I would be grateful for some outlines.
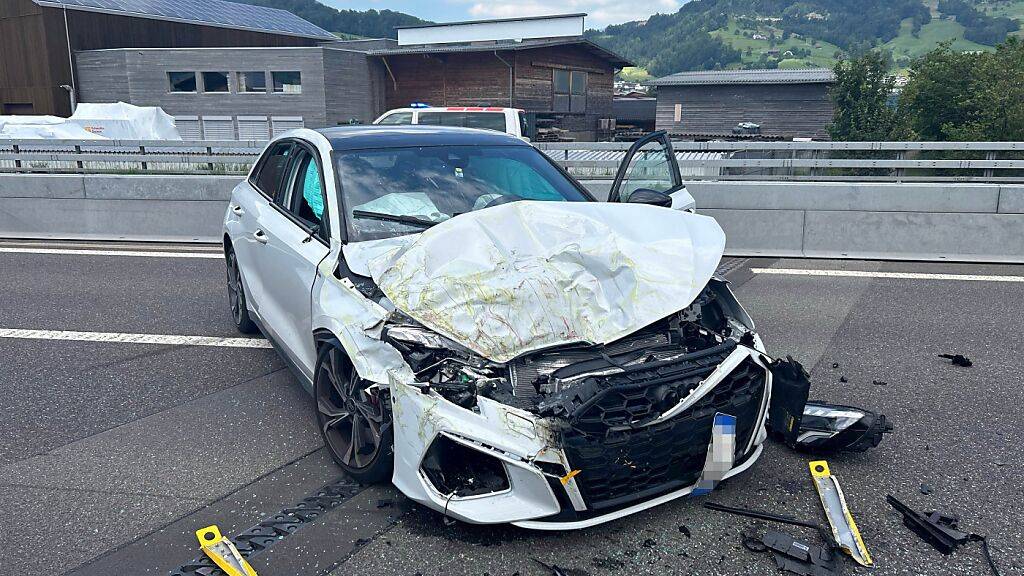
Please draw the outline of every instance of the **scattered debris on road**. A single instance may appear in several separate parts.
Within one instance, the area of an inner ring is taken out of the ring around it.
[[[234,544],[220,533],[217,525],[211,525],[196,531],[196,536],[200,544],[201,551],[208,557],[228,576],[257,576],[256,572],[242,556]]]
[[[850,512],[842,490],[836,477],[832,476],[827,461],[822,460],[809,463],[812,478],[819,495],[826,516],[832,529],[833,536],[840,548],[848,554],[858,563],[866,567],[872,566],[873,562],[855,522]]]
[[[532,558],[535,562],[547,570],[553,576],[569,576],[565,570],[554,564],[548,564],[536,558]]]
[[[937,357],[951,360],[951,364],[955,366],[966,367],[970,367],[974,365],[971,359],[967,357],[960,354],[939,354]]]
[[[933,491],[932,487],[928,484],[922,483],[920,487],[920,490],[921,494],[926,495],[930,495]]]
[[[903,516],[904,525],[944,555],[950,554],[963,544],[974,541],[980,542],[984,557],[993,575],[1000,576],[999,571],[990,553],[987,536],[959,530],[959,516],[935,511],[931,511],[923,514],[914,510],[891,495],[887,495],[886,501]]]

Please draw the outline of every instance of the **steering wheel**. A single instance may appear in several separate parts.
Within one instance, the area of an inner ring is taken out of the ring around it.
[[[523,199],[521,197],[509,194],[503,194],[486,203],[483,208],[488,208],[499,205],[506,204],[518,201]]]

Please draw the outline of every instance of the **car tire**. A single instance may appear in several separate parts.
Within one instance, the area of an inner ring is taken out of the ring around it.
[[[314,379],[314,393],[318,425],[323,439],[334,461],[352,478],[364,484],[380,483],[391,479],[394,464],[393,435],[389,395],[378,388],[367,389],[367,381],[359,377],[343,349],[335,341],[322,344],[317,360]]]
[[[234,251],[229,248],[226,255],[227,281],[229,304],[232,318],[238,331],[244,334],[253,334],[258,332],[258,328],[249,315],[241,274]]]

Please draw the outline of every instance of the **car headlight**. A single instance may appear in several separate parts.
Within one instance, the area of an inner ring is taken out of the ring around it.
[[[451,402],[467,408],[475,407],[477,394],[495,396],[509,390],[506,367],[481,357],[464,346],[421,325],[405,322],[400,324],[386,326],[382,333],[382,340],[394,346],[402,355],[414,373],[418,382],[429,385]]]

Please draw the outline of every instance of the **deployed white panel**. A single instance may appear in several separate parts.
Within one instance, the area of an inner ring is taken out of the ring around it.
[[[511,19],[458,23],[398,29],[398,45],[415,45],[527,39],[582,36],[584,32],[584,14],[571,14],[537,18]]]

